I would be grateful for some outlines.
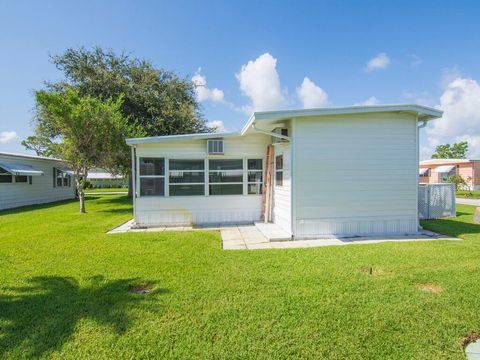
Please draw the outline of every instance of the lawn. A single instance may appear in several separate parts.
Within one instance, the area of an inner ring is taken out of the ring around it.
[[[84,191],[87,193],[98,193],[115,192],[123,192],[128,193],[128,188],[91,188]]]
[[[87,202],[87,214],[78,214],[78,204],[72,201],[0,213],[0,358],[108,359],[161,358],[191,359],[224,358],[289,359],[294,358],[331,359],[464,359],[461,339],[474,331],[480,332],[480,226],[471,223],[473,207],[458,205],[458,218],[425,222],[424,227],[461,237],[466,241],[447,241],[361,245],[286,250],[222,251],[219,233],[198,231],[105,235],[106,231],[130,218],[132,209],[125,196],[91,196]],[[129,291],[140,285],[153,287],[152,293],[140,295]],[[429,286],[438,292],[423,292],[418,286]]]
[[[471,190],[473,191],[465,190],[457,190],[456,195],[457,197],[466,198],[480,198],[480,190]]]

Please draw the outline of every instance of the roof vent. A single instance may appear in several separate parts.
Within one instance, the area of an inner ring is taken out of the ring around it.
[[[224,143],[223,139],[208,139],[207,142],[207,146],[208,154],[223,154],[224,152]]]

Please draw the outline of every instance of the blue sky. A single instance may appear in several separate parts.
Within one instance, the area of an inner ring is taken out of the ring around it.
[[[467,139],[471,144],[471,157],[480,157],[480,35],[480,1],[307,1],[303,2],[259,1],[161,1],[0,1],[0,151],[25,152],[19,142],[32,133],[31,124],[34,90],[43,87],[43,81],[60,79],[61,75],[49,61],[48,54],[58,54],[71,47],[96,45],[150,59],[156,66],[171,70],[206,86],[198,87],[205,115],[209,121],[221,121],[227,130],[239,130],[248,117],[248,111],[276,108],[298,108],[306,106],[336,106],[366,103],[407,103],[415,102],[443,108],[445,117],[422,133],[422,158],[428,157],[436,144]]]

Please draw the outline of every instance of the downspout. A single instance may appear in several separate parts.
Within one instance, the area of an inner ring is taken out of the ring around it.
[[[132,160],[131,158],[132,164],[132,176],[131,174],[132,180],[132,184],[131,182],[132,187],[133,207],[133,213],[134,221],[136,221],[136,200],[137,196],[136,171],[136,150],[135,145],[132,145],[131,148]]]

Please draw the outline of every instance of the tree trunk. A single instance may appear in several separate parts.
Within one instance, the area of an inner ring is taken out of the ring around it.
[[[133,174],[129,173],[128,178],[128,197],[131,198],[133,197],[133,186],[132,175]]]
[[[85,204],[85,195],[83,189],[83,187],[79,192],[80,209],[80,213],[86,213]]]

